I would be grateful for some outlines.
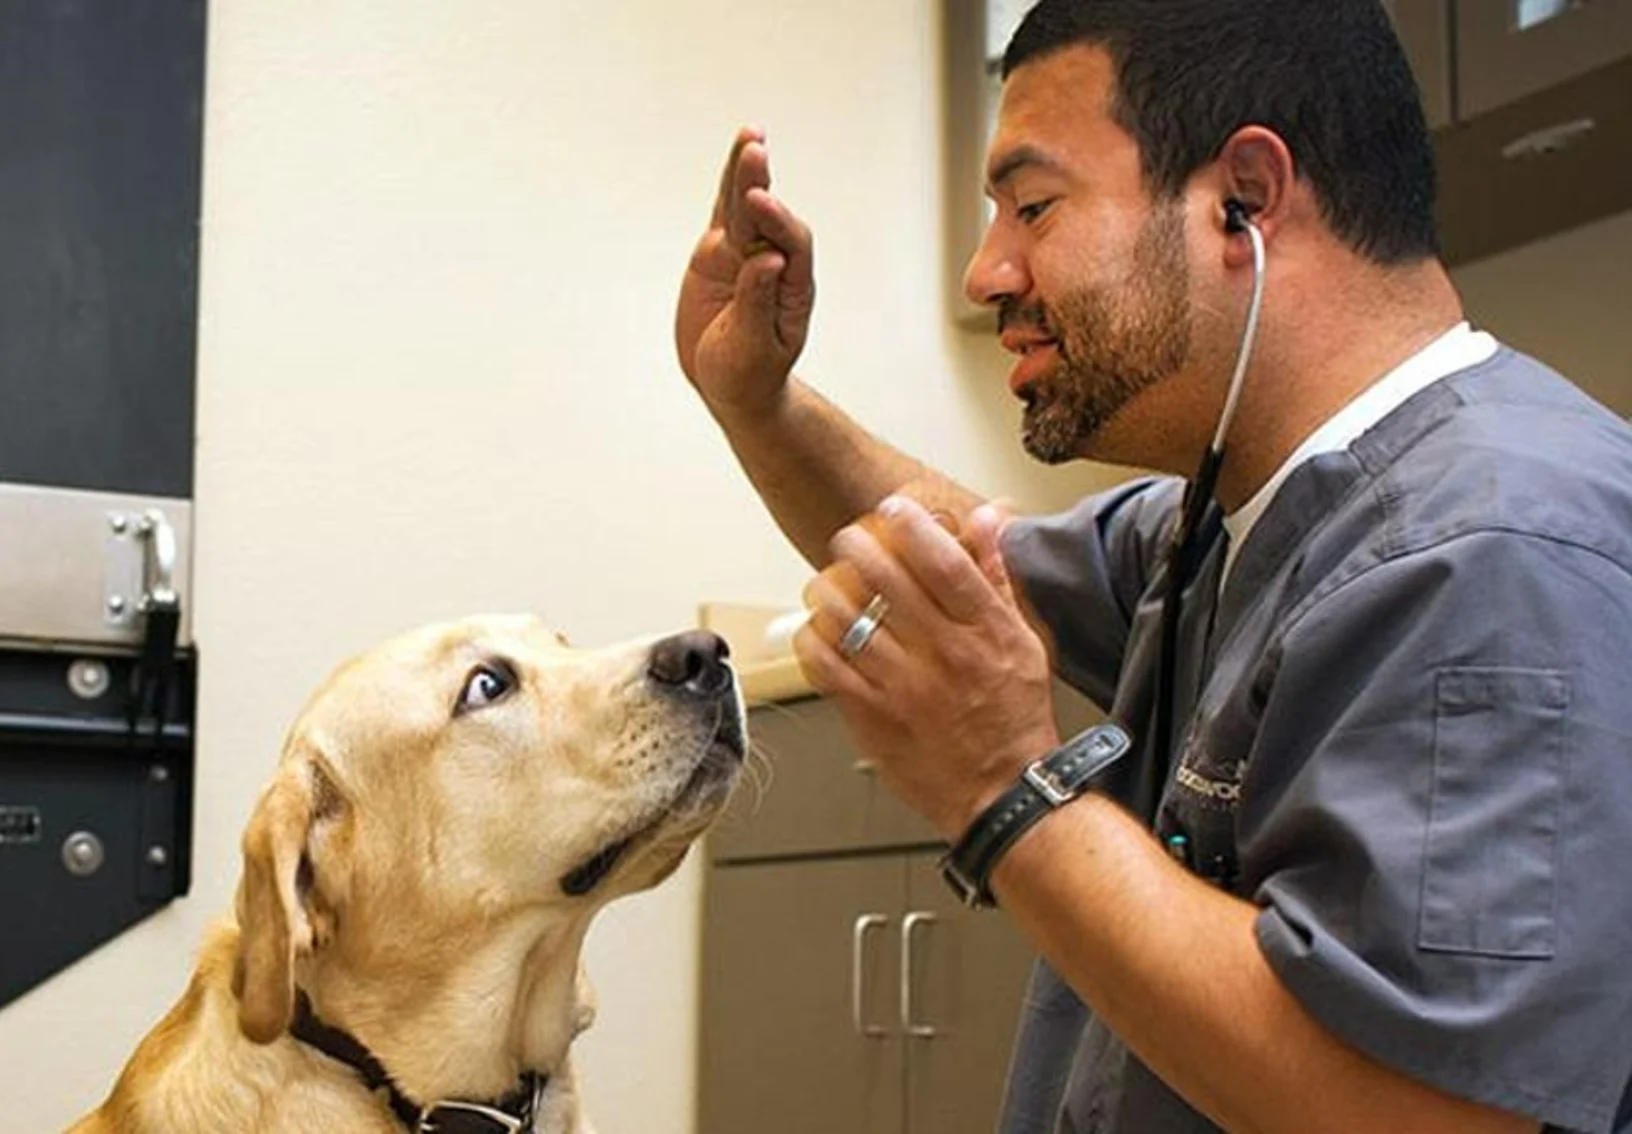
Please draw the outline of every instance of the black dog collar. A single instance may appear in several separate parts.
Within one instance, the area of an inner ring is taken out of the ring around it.
[[[522,1077],[515,1091],[496,1101],[439,1100],[420,1107],[404,1095],[379,1060],[351,1034],[321,1021],[314,1013],[308,996],[299,990],[295,1014],[290,1030],[295,1038],[354,1069],[370,1092],[385,1091],[390,1107],[404,1128],[414,1134],[531,1134],[539,1104],[549,1078],[530,1071]]]

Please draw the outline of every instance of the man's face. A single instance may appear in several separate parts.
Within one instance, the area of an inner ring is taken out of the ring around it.
[[[1151,462],[1149,426],[1128,410],[1140,396],[1184,368],[1191,355],[1191,300],[1183,205],[1178,200],[1152,203],[1142,183],[1137,144],[1110,116],[1113,76],[1109,56],[1099,49],[1070,48],[1027,63],[1008,79],[988,163],[989,190],[997,206],[996,216],[966,275],[970,298],[998,308],[1003,345],[1022,356],[1009,379],[1012,390],[1025,402],[1024,443],[1031,455],[1051,464],[1083,456],[1134,463]]]

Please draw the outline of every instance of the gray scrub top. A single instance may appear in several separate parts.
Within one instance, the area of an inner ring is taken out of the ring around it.
[[[1554,372],[1504,347],[1491,359],[1424,388],[1345,450],[1316,457],[1292,473],[1241,548],[1221,595],[1224,538],[1219,537],[1185,597],[1177,685],[1178,759],[1165,775],[1149,754],[1166,546],[1181,486],[1171,479],[1141,480],[1096,497],[1061,516],[1015,522],[1005,539],[1006,558],[1054,640],[1058,670],[1136,735],[1136,749],[1100,786],[1161,832],[1186,835],[1193,867],[1259,908],[1256,939],[1273,970],[1310,1014],[1352,1047],[1444,1091],[1533,1117],[1552,1130],[1632,1134],[1632,430]],[[1024,1005],[1000,1134],[1187,1134],[1217,1129],[1172,1093],[1040,963]]]

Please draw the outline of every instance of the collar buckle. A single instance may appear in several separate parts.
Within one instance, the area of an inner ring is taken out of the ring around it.
[[[490,1106],[467,1102],[444,1100],[427,1106],[422,1110],[413,1134],[472,1134],[483,1129],[482,1123],[490,1124],[493,1134],[530,1134],[532,1119],[531,1113],[518,1117]]]

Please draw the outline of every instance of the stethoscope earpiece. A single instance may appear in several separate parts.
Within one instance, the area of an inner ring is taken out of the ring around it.
[[[1225,222],[1226,231],[1232,234],[1241,234],[1247,232],[1251,226],[1250,217],[1251,211],[1247,205],[1236,197],[1224,200]]]

